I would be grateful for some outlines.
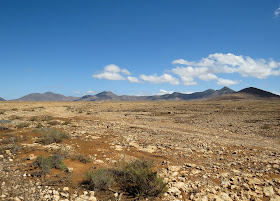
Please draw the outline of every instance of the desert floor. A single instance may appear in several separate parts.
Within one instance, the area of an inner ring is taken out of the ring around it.
[[[119,161],[128,161],[138,158],[150,159],[154,161],[154,168],[167,184],[168,188],[166,193],[158,198],[146,198],[152,200],[280,200],[280,101],[199,101],[173,102],[168,102],[0,102],[0,199],[6,200],[10,198],[17,200],[135,200],[118,189],[113,187],[108,191],[92,191],[85,189],[81,183],[85,173],[91,169],[108,168],[112,167]],[[54,169],[44,177],[33,176],[34,169],[32,165],[38,155],[49,156],[60,152],[69,155],[64,161],[71,173]],[[71,139],[66,139],[59,143],[43,145],[37,141],[41,134],[35,130],[39,127],[59,129],[71,135]],[[70,158],[78,153],[92,160],[86,164]]]

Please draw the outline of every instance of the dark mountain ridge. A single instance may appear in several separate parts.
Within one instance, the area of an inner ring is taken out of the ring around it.
[[[40,93],[32,93],[22,97],[18,99],[12,100],[15,101],[72,101],[76,99],[76,97],[66,96],[59,94],[58,94],[51,92],[47,92],[42,94]]]
[[[78,97],[66,96],[58,94],[51,92],[47,92],[42,94],[40,93],[32,93],[12,101],[173,101],[196,100],[201,100],[205,99],[214,100],[223,100],[246,99],[262,99],[262,100],[266,99],[270,100],[271,99],[280,99],[280,96],[267,91],[266,91],[252,87],[246,88],[241,90],[237,92],[227,87],[223,87],[222,89],[218,90],[209,89],[201,92],[197,92],[189,94],[180,93],[178,92],[174,92],[171,94],[158,95],[148,96],[135,96],[123,95],[119,96],[109,91],[104,91],[95,95],[86,95],[82,97]],[[0,101],[2,100],[0,97]]]
[[[215,101],[216,100],[280,100],[280,96],[267,91],[252,87],[248,87],[237,92],[228,94],[218,97],[210,99],[211,100]]]
[[[257,88],[251,87],[247,88],[246,88],[239,91],[236,93],[242,93],[249,94],[264,98],[280,98],[280,96],[267,91],[262,90]]]
[[[223,87],[222,89],[218,90],[209,89],[205,91],[201,92],[196,92],[191,94],[187,94],[176,92],[175,92],[171,94],[158,95],[150,96],[129,96],[125,95],[119,96],[111,92],[107,91],[102,92],[98,94],[90,96],[83,96],[82,98],[75,100],[78,101],[158,101],[169,100],[167,101],[176,100],[187,100],[204,99],[216,97],[226,94],[232,93],[236,92],[227,87]]]
[[[6,100],[0,97],[0,101],[6,101]]]

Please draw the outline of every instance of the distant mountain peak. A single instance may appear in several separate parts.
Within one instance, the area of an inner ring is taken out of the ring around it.
[[[78,98],[73,97],[69,97],[59,94],[58,94],[51,92],[46,92],[42,94],[40,93],[32,93],[15,100],[16,101],[72,101]]]
[[[250,87],[243,89],[237,92],[240,93],[244,93],[254,95],[259,97],[268,98],[279,98],[280,96],[264,90],[253,87]]]
[[[6,101],[6,100],[0,97],[0,101]]]
[[[107,96],[111,97],[115,97],[118,96],[110,91],[103,91],[103,92],[96,94],[96,96],[101,97]]]

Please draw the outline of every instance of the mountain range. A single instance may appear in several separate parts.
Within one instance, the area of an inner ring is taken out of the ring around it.
[[[4,101],[6,100],[0,97],[0,101]]]
[[[47,92],[42,94],[40,93],[32,93],[22,97],[21,98],[12,100],[13,101],[51,101],[72,101],[77,99],[77,97],[67,96],[63,96],[65,95],[58,94],[51,92]]]
[[[40,93],[32,93],[28,95],[22,97],[18,99],[10,100],[13,101],[175,101],[207,99],[210,100],[225,100],[248,99],[253,99],[262,100],[266,99],[271,100],[275,99],[280,100],[280,96],[267,91],[266,91],[252,87],[246,88],[241,90],[237,92],[227,87],[223,87],[222,89],[218,90],[209,89],[202,92],[198,92],[187,94],[176,92],[170,94],[147,96],[135,96],[123,95],[119,96],[109,91],[105,91],[94,95],[87,95],[80,97],[65,96],[60,94],[58,94],[51,92],[47,92],[42,94]],[[5,100],[0,98],[0,101],[5,101]]]

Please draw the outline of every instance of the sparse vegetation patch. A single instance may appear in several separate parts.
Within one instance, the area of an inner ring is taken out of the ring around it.
[[[148,196],[155,197],[163,193],[167,190],[166,187],[167,184],[160,178],[158,177],[157,172],[151,169],[154,162],[142,159],[138,159],[130,162],[124,162],[123,164],[119,164],[114,171],[117,181],[121,186],[122,189],[131,195],[136,196],[144,196],[144,197]]]
[[[57,129],[47,128],[41,128],[36,131],[42,133],[42,135],[36,142],[40,143],[44,145],[47,145],[53,143],[58,143],[62,142],[63,139],[69,139],[70,137],[70,135],[62,131]]]
[[[111,187],[114,182],[114,178],[111,170],[102,168],[101,169],[90,171],[86,173],[85,178],[83,182],[83,184],[87,185],[89,189],[94,190],[98,190],[96,191],[103,190],[107,190]]]
[[[162,179],[158,177],[157,172],[151,169],[153,162],[142,159],[138,159],[128,162],[118,163],[116,167],[112,169],[104,169],[104,168],[92,171],[86,173],[85,178],[83,184],[87,185],[89,189],[96,190],[108,190],[114,183],[114,187],[121,189],[125,192],[132,196],[137,197],[155,197],[160,195],[167,191],[167,185]]]
[[[19,123],[21,124],[17,125],[17,128],[22,128],[29,127],[30,124],[26,122],[22,122],[24,123]]]
[[[90,157],[86,156],[83,154],[77,154],[71,157],[71,159],[75,161],[78,161],[85,164],[93,162],[92,161],[92,159]]]
[[[38,156],[36,160],[33,164],[34,168],[39,168],[40,170],[41,171],[34,173],[38,176],[43,175],[45,175],[53,168],[61,170],[65,170],[67,168],[63,161],[64,159],[64,157],[60,155],[53,155],[48,157]]]

